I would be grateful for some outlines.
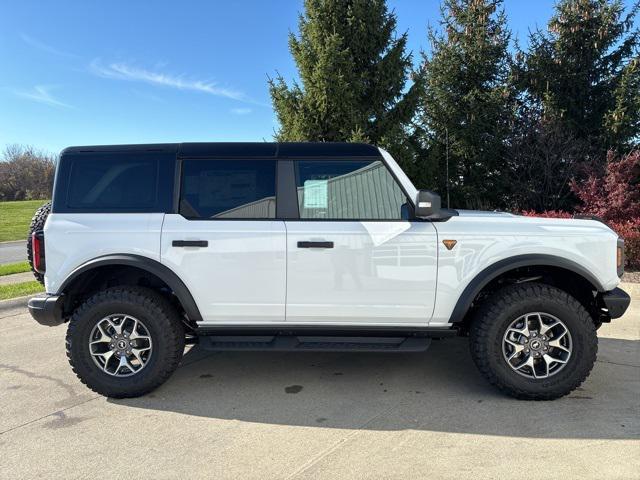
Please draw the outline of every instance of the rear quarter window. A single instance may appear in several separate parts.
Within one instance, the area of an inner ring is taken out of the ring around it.
[[[122,212],[126,213],[145,212],[169,212],[172,207],[174,160],[174,155],[154,152],[111,152],[101,154],[93,153],[69,155],[61,158],[54,195],[54,212],[86,212],[99,213]]]

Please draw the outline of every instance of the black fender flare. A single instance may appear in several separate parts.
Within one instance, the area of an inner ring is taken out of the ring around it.
[[[189,319],[196,322],[202,321],[202,317],[195,301],[188,288],[175,272],[166,266],[157,261],[147,257],[133,254],[111,254],[106,256],[97,257],[84,263],[72,271],[67,277],[58,289],[58,294],[64,294],[66,288],[76,279],[81,275],[91,270],[105,266],[121,265],[130,266],[149,272],[159,278],[166,283],[176,296],[183,307]]]
[[[501,260],[487,267],[474,277],[461,294],[455,306],[450,318],[450,323],[457,323],[462,322],[473,301],[485,286],[493,280],[506,272],[519,268],[531,266],[546,266],[559,268],[570,271],[579,275],[595,287],[593,288],[603,293],[605,290],[601,283],[592,273],[582,266],[568,259],[556,256],[543,254],[523,254]]]

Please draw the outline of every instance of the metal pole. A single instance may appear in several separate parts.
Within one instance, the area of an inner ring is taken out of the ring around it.
[[[446,190],[447,204],[447,208],[450,208],[450,196],[449,192],[450,188],[449,179],[449,142],[448,129],[449,128],[445,127],[446,139]]]

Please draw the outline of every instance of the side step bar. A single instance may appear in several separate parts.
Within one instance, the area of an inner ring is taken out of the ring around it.
[[[229,336],[225,335],[221,336],[199,336],[197,343],[204,350],[223,351],[247,350],[256,351],[301,351],[316,352],[321,351],[344,352],[354,351],[363,352],[421,352],[426,350],[431,342],[431,338],[423,337],[379,337],[297,336],[293,335]]]

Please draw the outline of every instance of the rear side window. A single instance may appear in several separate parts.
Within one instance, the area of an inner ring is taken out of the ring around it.
[[[182,164],[182,180],[180,204],[180,213],[187,218],[210,219],[271,219],[276,217],[276,160],[197,160],[184,160]]]
[[[172,209],[175,162],[175,153],[171,152],[83,152],[63,155],[58,166],[53,202],[53,212],[58,213],[125,213],[168,212]]]
[[[158,162],[151,158],[123,158],[106,158],[76,161],[71,168],[70,185],[67,204],[70,208],[87,209],[147,209],[153,207],[156,203],[158,176]]]

